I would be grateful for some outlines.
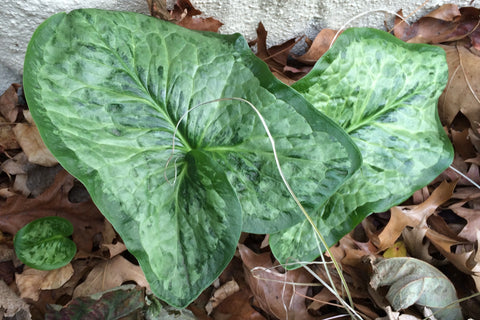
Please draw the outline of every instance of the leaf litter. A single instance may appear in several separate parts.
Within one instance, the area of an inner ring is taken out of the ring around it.
[[[480,190],[472,186],[472,181],[480,184],[480,92],[478,74],[480,50],[480,10],[472,7],[461,8],[448,3],[408,26],[397,16],[393,33],[403,41],[436,44],[445,50],[449,67],[449,82],[439,101],[439,116],[455,147],[456,157],[452,166],[466,175],[468,180],[450,168],[428,186],[416,192],[404,205],[392,208],[389,212],[373,214],[332,248],[332,252],[341,265],[352,295],[355,308],[367,319],[420,319],[431,311],[411,307],[420,301],[418,289],[407,293],[406,288],[415,283],[411,277],[387,281],[393,272],[378,271],[380,265],[398,271],[395,262],[421,264],[422,268],[415,268],[416,279],[433,274],[439,277],[423,285],[427,291],[451,282],[453,286],[448,288],[451,300],[469,298],[459,303],[464,317],[480,318],[479,297],[469,297],[480,292]],[[12,84],[0,98],[0,231],[0,271],[0,285],[11,287],[2,291],[2,301],[12,301],[0,309],[4,316],[44,317],[55,319],[62,315],[69,318],[89,306],[100,307],[103,302],[115,309],[121,304],[127,305],[125,315],[132,314],[156,304],[148,304],[148,285],[134,258],[127,252],[120,238],[100,214],[77,181],[59,167],[46,150],[31,119],[19,84]],[[323,287],[303,269],[286,271],[272,260],[268,247],[261,247],[262,240],[253,235],[246,235],[240,240],[238,256],[219,278],[218,289],[208,289],[189,307],[199,319],[283,319],[325,317],[345,314],[334,295]],[[12,254],[12,237],[22,226],[36,218],[51,215],[64,216],[75,225],[73,239],[80,249],[71,265],[48,274],[24,267]],[[314,40],[305,39],[308,47],[303,56],[290,52],[299,39],[292,39],[270,49],[266,45],[267,32],[260,22],[256,38],[250,45],[278,78],[289,85],[302,78],[328,49],[338,32],[330,29],[322,29]],[[147,0],[152,15],[197,30],[217,31],[222,24],[217,19],[206,18],[187,0],[179,0],[170,10],[162,0]],[[398,306],[394,299],[378,301],[389,285],[397,295],[407,294],[403,303],[410,299],[412,304]],[[44,167],[52,167],[48,185],[40,186],[32,177],[47,174]],[[323,279],[328,279],[324,268],[314,267],[316,275]],[[329,267],[335,285],[341,293],[341,284],[333,269]],[[209,300],[211,309],[209,313],[204,309]],[[26,309],[25,301],[30,303],[30,310]],[[454,281],[462,278],[466,283]]]

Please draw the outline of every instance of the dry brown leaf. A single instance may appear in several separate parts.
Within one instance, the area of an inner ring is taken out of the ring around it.
[[[457,241],[459,240],[452,239],[433,230],[427,229],[426,236],[431,242],[447,260],[453,264],[456,268],[465,273],[470,274],[480,274],[480,257],[478,253],[474,250],[465,250],[464,243]],[[451,247],[455,245],[457,246],[457,253],[451,253]]]
[[[312,276],[303,269],[298,269],[284,273],[281,273],[274,268],[270,257],[270,253],[256,254],[244,245],[239,244],[238,248],[244,265],[245,277],[256,300],[260,307],[266,312],[280,319],[286,319],[288,314],[296,318],[308,320],[314,318],[309,314],[305,305],[305,298],[308,288],[307,284],[311,282]],[[285,282],[300,284],[294,286]]]
[[[195,17],[203,13],[193,7],[189,0],[177,0],[176,4],[175,4],[173,9],[170,13],[171,17],[175,20],[175,23],[183,27],[194,30],[205,31],[218,32],[218,30],[223,24],[218,20],[210,17],[208,18],[203,18]]]
[[[454,213],[463,218],[467,221],[467,223],[458,235],[459,236],[464,238],[471,242],[477,242],[477,231],[480,230],[480,210],[476,209],[470,209],[468,208],[451,206],[450,208]]]
[[[464,175],[478,184],[480,180],[479,170],[477,165],[473,163],[468,163],[457,154],[455,154],[453,163],[450,166],[454,168],[462,173],[462,175],[453,170],[454,169],[449,168],[443,172],[437,179],[439,181],[443,179],[453,180],[457,180],[457,186],[472,186],[471,182],[464,178]]]
[[[465,129],[460,131],[454,130],[453,127],[450,131],[453,145],[455,152],[459,154],[463,159],[468,159],[476,157],[476,151],[472,143],[469,138],[469,129]],[[480,104],[479,106],[479,112],[480,110]]]
[[[84,282],[77,287],[73,293],[73,297],[88,296],[98,292],[102,292],[119,286],[123,283],[129,281],[134,281],[140,286],[145,287],[149,290],[149,285],[142,270],[139,266],[133,264],[121,256],[115,256],[113,259],[101,262],[90,272]]]
[[[31,117],[30,113],[27,109],[24,113],[27,123],[18,123],[13,129],[16,139],[28,158],[29,162],[43,166],[48,167],[54,166],[59,163],[47,148],[44,143],[40,136],[39,132]]]
[[[394,32],[395,36],[405,41],[412,43],[431,43],[435,44],[454,41],[469,37],[475,47],[479,20],[479,14],[480,10],[472,7],[467,7],[459,9],[454,5],[449,4],[441,7],[429,14],[421,18],[416,22],[408,26],[400,17],[396,17]],[[402,15],[401,10],[398,15]]]
[[[73,203],[69,201],[69,193],[74,184],[74,178],[63,170],[57,174],[53,184],[43,193],[38,197],[33,199],[18,195],[9,198],[4,202],[0,204],[0,230],[14,235],[17,231],[28,223],[39,218],[49,216],[60,216],[70,221],[74,227],[73,240],[79,249],[91,253],[95,237],[103,231],[104,222],[104,218],[98,210],[91,200],[85,202]]]
[[[438,206],[450,199],[456,184],[455,182],[450,182],[443,181],[440,186],[436,188],[429,198],[424,202],[418,205],[412,206],[395,207],[391,208],[391,217],[388,223],[379,235],[372,237],[372,241],[377,247],[381,251],[386,249],[392,247],[400,236],[406,226],[415,227],[426,226],[426,221],[428,217],[434,213]]]
[[[407,248],[408,253],[413,257],[434,265],[439,264],[440,261],[436,260],[429,252],[430,242],[428,239],[424,241],[427,230],[427,228],[413,228],[411,229],[405,228],[402,233],[403,239]]]
[[[26,174],[27,172],[28,159],[24,152],[20,152],[13,157],[3,162],[0,166],[1,169],[9,175],[13,175]]]
[[[151,16],[152,16],[159,19],[168,21],[171,20],[171,16],[169,11],[167,8],[167,1],[165,0],[147,0],[147,2]]]
[[[457,5],[453,4],[445,4],[429,13],[423,17],[428,17],[437,19],[445,21],[453,21],[457,18],[461,16],[460,10],[459,9]]]
[[[102,244],[101,247],[106,249],[108,253],[108,258],[112,258],[122,253],[127,250],[127,249],[124,243],[120,242],[118,242],[114,244]]]
[[[296,60],[306,64],[311,65],[315,64],[320,57],[329,49],[333,42],[335,37],[337,34],[337,30],[327,29],[326,28],[321,30],[315,38],[313,42],[308,50],[304,55],[298,56],[294,56]]]
[[[56,289],[60,287],[68,281],[72,277],[74,270],[71,264],[65,266],[54,270],[44,271],[26,267],[21,274],[16,274],[16,283],[22,298],[27,298],[35,301],[38,300],[39,296],[41,290],[47,290]]]
[[[251,306],[250,302],[250,298],[252,294],[248,288],[244,288],[225,299],[218,307],[214,310],[212,315],[215,320],[265,320],[265,317],[263,316]]]
[[[14,291],[9,288],[4,282],[0,280],[0,314],[3,319],[31,319],[31,315],[30,313],[28,304],[16,295]]]
[[[473,128],[480,128],[480,57],[474,54],[469,50],[461,46],[440,46],[446,51],[449,74],[449,80],[445,90],[439,99],[439,114],[443,123],[450,125],[459,112],[466,116]]]
[[[5,150],[18,149],[19,145],[15,137],[13,130],[13,124],[7,121],[2,117],[0,115],[0,150]]]
[[[480,128],[475,129],[477,130],[469,129],[469,138],[471,142],[475,148],[477,152],[480,152]],[[480,158],[477,163],[477,165],[480,165]],[[476,157],[479,158],[479,156]]]
[[[14,123],[17,118],[18,112],[19,114],[19,109],[17,105],[18,101],[18,97],[17,92],[21,85],[16,83],[13,83],[0,97],[0,114],[10,123]]]
[[[321,308],[327,305],[336,304],[334,303],[338,300],[335,296],[328,288],[324,287],[320,290],[321,291],[311,298],[312,302],[308,307],[308,309],[313,311],[317,311]]]
[[[235,280],[230,280],[222,285],[218,288],[216,289],[213,295],[210,299],[205,308],[209,316],[212,312],[214,308],[215,308],[222,303],[225,299],[239,291],[240,291],[240,288],[238,284]]]
[[[287,60],[291,50],[298,41],[294,39],[291,39],[282,44],[268,48],[267,45],[267,32],[260,21],[256,30],[257,38],[254,42],[257,45],[256,56],[263,60],[268,66],[277,79],[289,85],[293,83],[299,78],[298,76],[290,77],[287,73],[292,74],[291,70],[287,64]]]

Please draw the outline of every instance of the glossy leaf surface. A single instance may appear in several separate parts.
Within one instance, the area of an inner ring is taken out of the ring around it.
[[[412,193],[430,182],[449,166],[453,158],[453,149],[439,121],[437,110],[437,100],[446,84],[448,72],[443,49],[429,45],[407,44],[382,31],[365,28],[353,28],[342,33],[332,47],[318,62],[308,75],[292,86],[318,109],[337,122],[352,138],[361,151],[363,163],[360,169],[317,211],[309,212],[328,243],[332,245],[349,232],[368,215],[374,212],[383,212],[407,199]],[[311,261],[319,255],[312,228],[305,220],[285,232],[272,235],[270,243],[275,256],[281,261],[296,259],[303,261]]]
[[[69,237],[73,232],[73,226],[68,220],[60,217],[53,216],[51,217],[46,217],[34,220],[25,226],[16,233],[14,240],[14,246],[17,257],[28,266],[41,270],[53,270],[67,265],[73,258],[77,250],[75,243]]]
[[[38,28],[29,44],[25,61],[24,78],[25,94],[34,119],[47,146],[66,169],[85,184],[94,202],[119,233],[130,251],[136,256],[155,294],[170,304],[184,307],[216,278],[232,258],[241,231],[264,233],[275,232],[301,221],[303,217],[282,182],[275,164],[271,144],[255,111],[244,102],[234,100],[206,103],[215,99],[238,97],[248,100],[258,108],[275,139],[277,152],[285,174],[304,206],[313,211],[325,202],[359,166],[361,157],[351,139],[332,120],[320,113],[297,92],[276,80],[263,62],[254,57],[242,36],[195,32],[140,14],[88,9],[54,15]],[[186,113],[175,135],[175,153],[169,164],[175,127]]]

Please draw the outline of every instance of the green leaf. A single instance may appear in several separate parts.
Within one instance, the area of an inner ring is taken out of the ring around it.
[[[17,257],[25,264],[30,267],[41,270],[53,270],[65,266],[72,260],[76,253],[76,244],[68,238],[73,234],[73,225],[67,220],[60,217],[52,216],[54,217],[46,217],[35,220],[26,225],[17,232],[14,239],[14,247]]]
[[[395,311],[407,308],[415,304],[420,307],[428,307],[435,313],[434,317],[440,320],[445,319],[451,320],[456,319],[463,319],[460,307],[458,303],[455,288],[449,279],[441,272],[433,266],[418,259],[401,257],[401,258],[382,259],[373,263],[373,274],[371,278],[370,285],[375,289],[384,286],[390,286],[386,296]]]
[[[443,50],[434,46],[419,44],[408,44],[382,31],[364,28],[353,28],[342,33],[333,46],[318,62],[308,75],[292,86],[304,96],[318,109],[333,119],[347,131],[361,151],[363,162],[361,167],[328,201],[320,210],[309,212],[328,244],[332,245],[349,232],[368,215],[374,212],[383,212],[407,199],[412,193],[430,182],[449,166],[453,158],[453,149],[439,121],[437,110],[437,100],[447,82],[448,71]],[[284,232],[270,236],[270,244],[275,256],[282,262],[293,259],[310,261],[318,257],[319,253],[312,227],[305,220]]]
[[[242,37],[190,31],[164,21],[138,14],[87,9],[53,15],[37,29],[28,46],[24,70],[25,94],[33,117],[46,144],[62,165],[85,185],[97,206],[119,233],[130,251],[136,256],[155,294],[173,306],[184,307],[216,278],[232,258],[241,231],[264,233],[277,231],[301,221],[303,217],[283,184],[275,164],[272,147],[258,116],[248,104],[237,100],[210,102],[215,99],[238,97],[248,100],[258,108],[275,139],[278,156],[286,176],[305,207],[312,210],[323,204],[359,166],[361,158],[351,139],[331,120],[319,112],[298,93],[274,78],[265,64],[255,57]],[[172,141],[176,125],[186,113],[175,134],[175,153],[166,169],[172,151]]]

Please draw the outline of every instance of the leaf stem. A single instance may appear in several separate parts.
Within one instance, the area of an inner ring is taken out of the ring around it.
[[[237,97],[232,97],[228,98],[220,98],[201,103],[189,109],[182,115],[178,121],[173,134],[172,143],[172,149],[171,154],[165,166],[167,168],[171,160],[174,156],[175,148],[175,138],[180,124],[185,117],[192,111],[206,104],[224,101],[238,101],[246,103],[253,109],[259,118],[265,130],[273,150],[274,159],[279,173],[285,186],[299,208],[313,229],[316,236],[317,241],[320,240],[321,244],[324,246],[332,261],[339,276],[349,300],[350,305],[346,305],[343,299],[337,293],[336,295],[340,300],[349,314],[353,317],[355,312],[352,312],[354,304],[346,281],[340,266],[329,248],[325,239],[316,226],[314,222],[301,203],[295,194],[287,180],[284,174],[278,157],[274,139],[263,116],[257,108],[249,101],[245,99]],[[323,256],[323,252],[321,246],[318,246],[319,250],[328,278],[333,289],[335,289],[335,285],[329,271],[325,260]],[[173,184],[175,184],[177,172],[176,164],[175,167],[175,176]],[[170,183],[166,175],[166,170],[165,171],[164,175],[166,180]]]

